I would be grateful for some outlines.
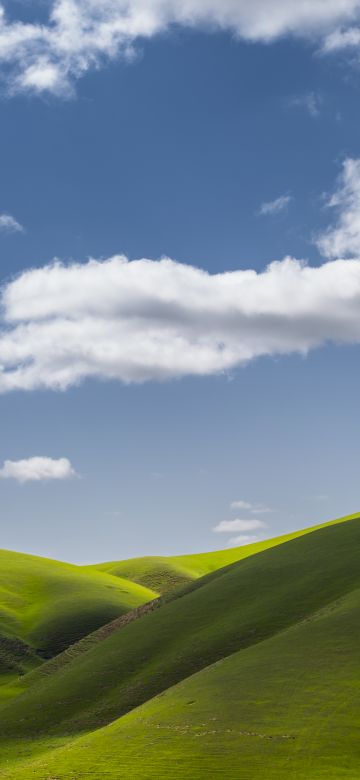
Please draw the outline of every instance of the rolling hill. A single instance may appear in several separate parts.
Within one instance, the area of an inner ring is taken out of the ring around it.
[[[73,565],[28,555],[0,550],[0,673],[22,672],[41,662],[44,657],[51,657],[93,630],[132,609],[154,598],[156,594],[140,585],[96,571],[87,571]]]
[[[359,726],[360,552],[360,520],[352,519],[313,530],[227,565],[165,595],[153,609],[128,623],[117,620],[109,629],[80,644],[78,652],[70,651],[23,677],[16,697],[0,707],[1,756],[0,777],[69,780],[73,778],[188,778],[194,780],[211,777],[288,779],[358,778],[359,752],[357,735]]]
[[[278,537],[238,547],[213,552],[175,556],[151,556],[119,561],[106,562],[83,567],[90,570],[97,570],[135,582],[163,594],[175,587],[182,586],[221,568],[270,548],[287,542],[309,533],[339,522],[345,522],[353,516],[300,530]]]
[[[360,751],[358,736],[360,724],[359,687],[360,596],[357,590],[306,620],[246,650],[238,652],[188,678],[108,726],[73,741],[5,774],[6,778],[20,780],[58,778],[64,780],[91,778],[99,780],[105,777],[144,780],[171,778],[198,780],[205,778],[228,778],[232,780],[287,780],[291,778],[298,780],[355,780],[359,777]]]

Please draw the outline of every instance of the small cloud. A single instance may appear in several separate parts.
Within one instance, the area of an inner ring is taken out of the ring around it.
[[[255,535],[241,535],[234,537],[230,538],[228,542],[228,546],[234,547],[235,546],[242,546],[260,541],[260,537],[259,537]]]
[[[261,504],[253,504],[249,502],[241,500],[236,500],[238,501],[234,501],[230,504],[230,508],[234,510],[244,510],[249,511],[253,514],[265,514],[273,512],[273,510],[265,505]]]
[[[246,501],[242,500],[237,500],[239,501],[233,501],[230,505],[231,509],[237,509],[248,510],[252,509],[252,504]]]
[[[63,480],[76,476],[76,473],[72,466],[70,461],[66,458],[55,459],[37,456],[17,461],[5,460],[4,464],[0,472],[0,479],[13,479],[21,483],[32,481]]]
[[[358,49],[360,42],[360,27],[351,27],[347,29],[336,29],[327,36],[322,47],[322,53],[331,53],[346,49]]]
[[[283,195],[270,202],[264,202],[260,207],[257,213],[258,216],[272,216],[281,213],[287,209],[292,199],[292,195]]]
[[[212,529],[216,533],[222,533],[245,532],[260,529],[266,528],[266,525],[263,521],[255,519],[238,519],[232,520],[223,520],[216,526]]]
[[[9,214],[3,213],[5,214],[0,214],[0,232],[11,233],[24,232],[24,228],[14,217]]]
[[[305,94],[296,96],[292,98],[289,102],[290,106],[296,107],[304,109],[309,113],[311,117],[316,118],[320,115],[323,101],[321,96],[314,92],[310,92]]]

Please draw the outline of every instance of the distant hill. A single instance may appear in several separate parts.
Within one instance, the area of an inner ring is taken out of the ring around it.
[[[82,637],[107,622],[151,599],[156,595],[150,590],[127,580],[119,579],[98,571],[87,571],[73,565],[28,555],[0,550],[0,674],[25,671],[41,662],[44,657],[51,657]]]
[[[295,535],[287,541],[275,540],[265,549],[210,573],[168,593],[155,603],[116,621],[23,677],[11,693],[16,695],[0,707],[0,776],[9,780],[66,780],[92,778],[151,780],[155,778],[249,780],[326,780],[357,780],[360,752],[358,736],[360,713],[358,704],[360,671],[360,519],[354,518]]]
[[[124,578],[152,589],[160,594],[166,593],[173,588],[189,583],[214,571],[275,546],[285,543],[316,530],[322,529],[334,523],[345,522],[354,516],[350,516],[326,523],[299,530],[282,536],[243,546],[213,552],[166,557],[162,556],[144,557],[118,561],[107,562],[84,567],[90,570],[98,570],[115,576]]]

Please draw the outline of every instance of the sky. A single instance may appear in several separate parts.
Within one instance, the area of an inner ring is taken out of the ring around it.
[[[81,563],[148,555],[196,552],[244,544],[359,511],[360,203],[360,3],[355,0],[253,0],[56,0],[0,2],[0,459],[1,547]]]

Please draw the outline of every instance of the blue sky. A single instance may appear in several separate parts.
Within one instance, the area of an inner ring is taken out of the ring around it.
[[[358,40],[359,3],[345,1],[343,17],[330,2],[323,19],[324,2],[310,3],[306,20],[297,18],[296,4],[273,1],[280,29],[264,29],[261,2],[252,4],[259,12],[254,20],[244,4],[206,2],[210,17],[198,19],[198,4],[170,2],[170,24],[157,16],[160,4],[154,1],[150,27],[110,43],[115,51],[94,52],[94,42],[79,44],[83,30],[76,28],[65,56],[49,39],[24,44],[39,18],[47,24],[42,4],[5,4],[6,16],[0,17],[0,71],[3,77],[0,110],[0,245],[3,319],[0,327],[1,499],[1,547],[79,562],[152,554],[180,553],[225,547],[248,534],[269,536],[359,510],[358,490],[360,293],[360,176]],[[263,269],[286,256],[307,261],[315,273],[307,277],[305,266],[275,267],[270,277]],[[225,271],[239,273],[251,268],[259,273],[244,283],[242,274],[224,278]],[[233,521],[233,532],[213,533],[221,521]],[[133,0],[134,20],[140,24],[141,1]],[[110,264],[106,260],[124,254],[131,262]],[[191,25],[181,16],[185,5],[192,11]],[[86,2],[73,2],[85,15]],[[66,2],[57,5],[66,16]],[[154,262],[136,264],[142,257]]]

